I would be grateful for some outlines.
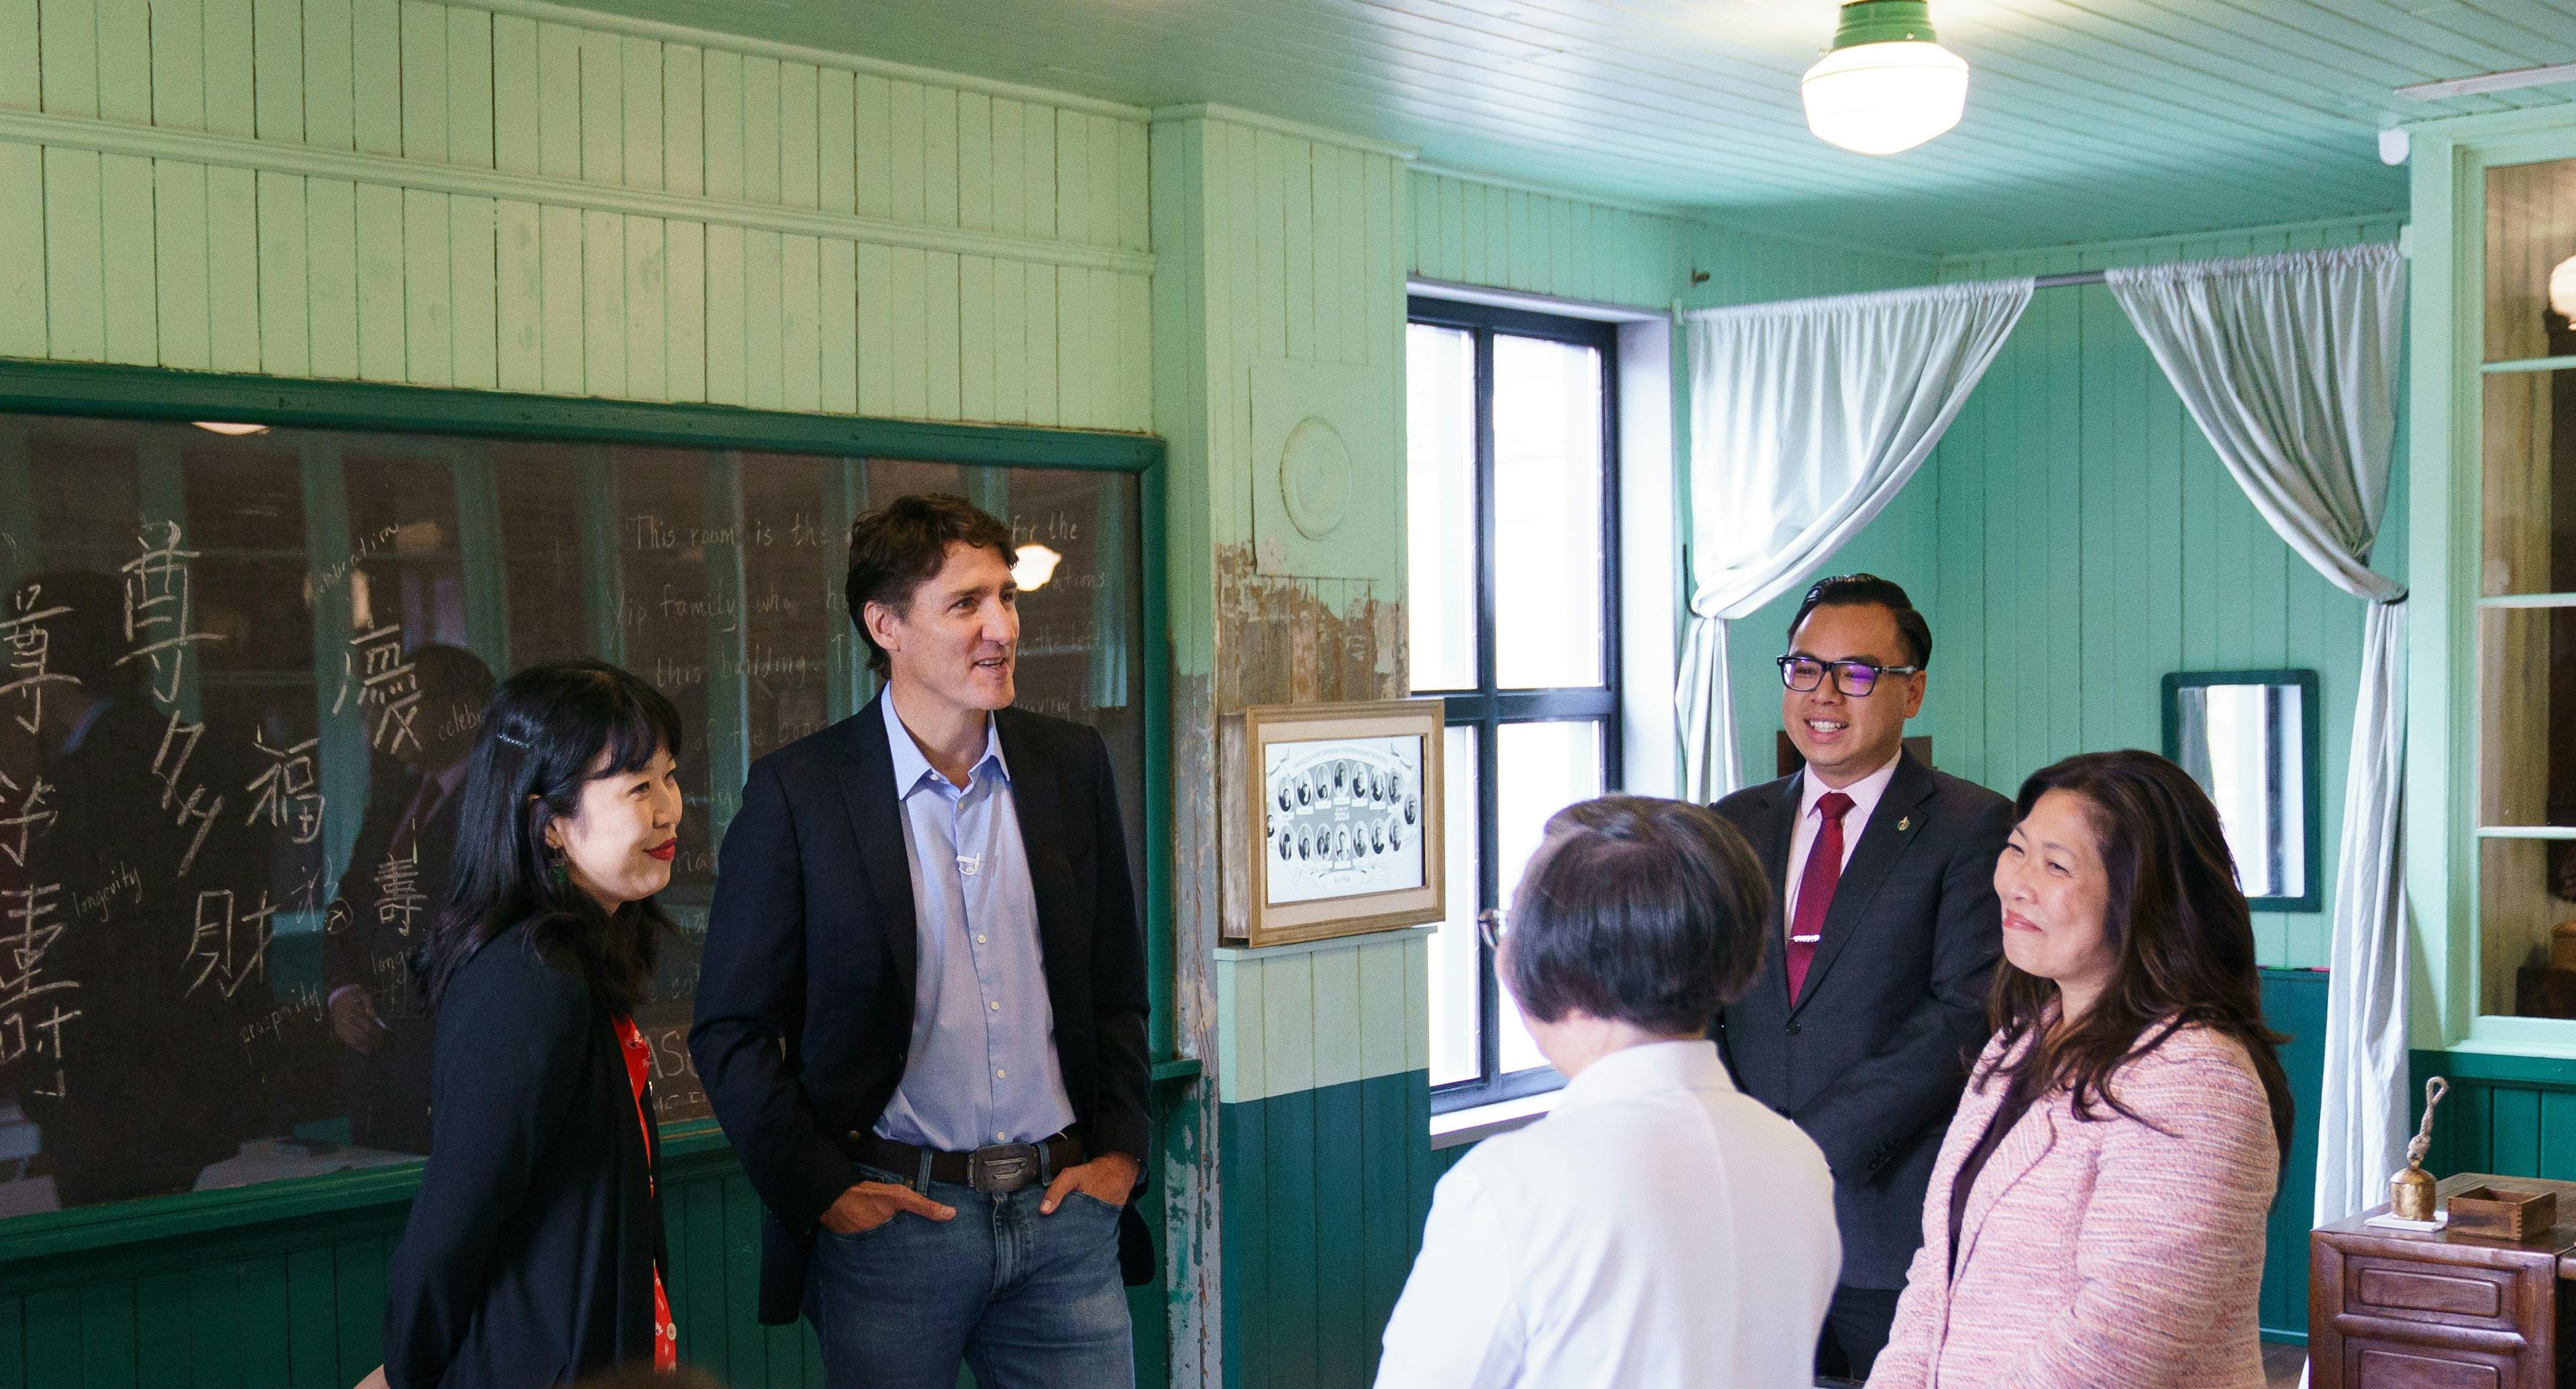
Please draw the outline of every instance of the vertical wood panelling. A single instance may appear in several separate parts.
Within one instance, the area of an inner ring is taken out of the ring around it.
[[[1826,564],[1827,573],[1866,569],[1903,582],[1933,624],[1936,655],[1923,719],[1941,768],[2009,793],[2040,765],[2082,749],[2161,746],[2161,676],[2181,669],[2307,667],[2322,674],[2321,873],[2330,887],[2360,646],[2361,604],[2329,586],[2275,537],[2216,458],[2106,289],[2042,290],[1926,467],[1883,515]],[[1964,258],[1943,265],[1943,279],[2059,273],[2102,265],[2251,254],[2290,248],[2292,236],[2274,229],[2140,244]],[[1794,594],[1737,625],[1734,671],[1747,765],[1770,765],[1776,680],[1767,661],[1794,605]],[[2265,965],[2310,966],[2326,962],[2328,906],[2318,913],[2257,913],[2257,946]],[[2361,219],[2310,238],[2338,244],[2395,237],[2398,218]],[[1723,299],[1759,298],[1760,266],[1704,287]],[[1772,263],[1780,288],[1805,292],[1805,273]]]
[[[358,182],[75,149],[0,145],[0,235],[37,251],[0,265],[0,353],[227,370],[1014,422],[1142,429],[1150,421],[1148,279],[1142,272],[935,251],[461,194],[369,174]],[[405,0],[0,0],[0,105],[444,164],[1144,252],[1149,243],[1143,122],[638,34]]]

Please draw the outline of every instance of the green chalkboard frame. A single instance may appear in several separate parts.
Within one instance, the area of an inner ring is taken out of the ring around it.
[[[0,412],[168,421],[226,421],[312,428],[899,458],[989,466],[1116,471],[1139,477],[1145,780],[1145,901],[1156,1091],[1165,1093],[1198,1074],[1197,1062],[1177,1057],[1173,1008],[1172,862],[1151,848],[1171,841],[1168,578],[1165,554],[1165,444],[1158,436],[1103,431],[914,421],[762,411],[721,405],[671,404],[181,371],[114,365],[0,360]],[[228,1236],[401,1205],[419,1189],[420,1165],[399,1166],[0,1219],[0,1287],[52,1282],[74,1262],[82,1279],[113,1275],[100,1259],[126,1249],[156,1268],[170,1264],[170,1242]],[[665,1165],[686,1169],[726,1163],[727,1144],[712,1120],[697,1120],[664,1129]]]

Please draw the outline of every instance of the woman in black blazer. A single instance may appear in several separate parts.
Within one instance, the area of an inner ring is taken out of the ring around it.
[[[650,984],[656,939],[669,923],[652,898],[669,883],[682,804],[674,773],[682,726],[672,703],[638,678],[600,662],[534,666],[503,683],[486,712],[468,776],[456,847],[452,898],[414,961],[420,984],[437,1016],[431,1154],[389,1277],[383,1376],[392,1389],[524,1389],[631,1364],[672,1366],[677,1351],[662,1280],[667,1263],[656,1183],[657,1152],[643,1043],[630,1017]]]

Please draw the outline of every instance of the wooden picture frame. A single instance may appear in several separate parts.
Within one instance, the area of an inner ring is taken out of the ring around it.
[[[1224,935],[1230,943],[1260,947],[1350,936],[1440,921],[1445,915],[1443,701],[1434,698],[1319,705],[1255,707],[1220,719]]]

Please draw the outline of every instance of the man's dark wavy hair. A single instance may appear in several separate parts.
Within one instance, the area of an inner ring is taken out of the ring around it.
[[[904,614],[919,587],[941,571],[951,544],[998,550],[1006,567],[1017,564],[1010,526],[961,497],[948,494],[917,494],[901,497],[854,518],[849,535],[849,561],[844,594],[850,618],[866,646],[870,668],[882,679],[890,674],[890,659],[868,631],[863,610],[870,601]]]

